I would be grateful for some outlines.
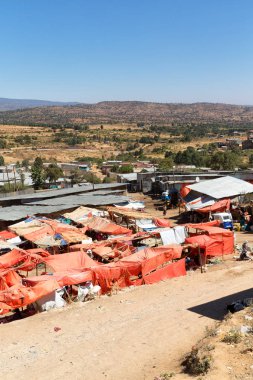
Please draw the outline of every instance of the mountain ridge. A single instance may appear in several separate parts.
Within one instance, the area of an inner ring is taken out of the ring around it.
[[[161,103],[137,101],[104,101],[93,104],[85,103],[57,103],[51,102],[50,105],[39,106],[33,103],[33,107],[4,111],[0,112],[0,123],[4,124],[31,125],[35,124],[47,125],[51,124],[64,125],[68,124],[125,123],[164,124],[181,124],[193,123],[197,124],[206,123],[223,123],[235,125],[249,124],[253,124],[253,106],[236,105],[223,103],[210,103],[206,102],[192,103]],[[0,110],[1,108],[1,97],[0,99]]]
[[[29,99],[24,99],[6,98],[0,97],[0,111],[8,111],[20,109],[33,108],[38,107],[59,106],[63,106],[76,105],[80,103],[76,102],[71,102],[51,101],[47,100]]]

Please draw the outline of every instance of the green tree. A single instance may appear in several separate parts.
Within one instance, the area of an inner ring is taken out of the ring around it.
[[[69,177],[71,180],[72,185],[75,184],[82,182],[82,174],[80,170],[76,168],[77,169],[72,170],[70,173],[70,177]]]
[[[55,163],[51,163],[45,170],[45,178],[49,180],[49,182],[56,182],[58,178],[62,177],[63,176],[63,172],[61,168]]]
[[[165,158],[161,160],[160,160],[158,168],[161,171],[166,171],[170,170],[173,166],[173,161],[171,157],[166,157],[168,158]]]
[[[29,167],[29,160],[28,159],[24,159],[23,161],[22,159],[21,166],[22,167],[23,167],[27,170]]]
[[[216,152],[212,157],[212,159],[210,163],[211,164],[211,168],[215,170],[232,170],[239,165],[240,161],[240,156],[237,154],[230,151],[226,151],[228,152]]]
[[[85,140],[86,139],[80,136],[74,135],[73,135],[69,137],[65,140],[65,141],[68,145],[73,146],[83,143]]]
[[[36,158],[31,168],[31,177],[33,182],[33,186],[35,190],[41,189],[45,181],[45,172],[42,159],[40,157],[36,157]]]
[[[124,174],[128,173],[132,173],[133,171],[133,166],[130,164],[126,165],[124,165],[119,167],[117,172],[120,173]]]
[[[109,171],[117,173],[119,169],[119,165],[115,164],[111,167],[111,170]]]
[[[252,153],[249,157],[249,164],[251,164],[252,166],[253,162],[253,155]]]
[[[97,184],[101,183],[101,181],[99,177],[97,177],[97,175],[90,171],[88,172],[83,173],[83,179],[88,182],[92,183]]]
[[[112,178],[110,177],[109,177],[106,176],[105,178],[104,176],[103,183],[111,183],[116,181]]]
[[[7,144],[6,145],[6,140],[5,140],[1,138],[0,141],[0,149],[2,149],[6,148]]]
[[[70,177],[72,185],[73,184],[75,184],[83,182],[88,182],[97,184],[102,182],[101,181],[94,173],[90,171],[88,172],[84,172],[78,169],[74,169],[71,173]]]

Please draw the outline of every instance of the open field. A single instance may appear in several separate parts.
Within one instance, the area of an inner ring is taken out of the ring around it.
[[[164,152],[167,150],[175,153],[190,146],[195,147],[200,147],[205,144],[216,142],[221,139],[217,136],[204,136],[200,138],[195,138],[189,142],[183,142],[178,140],[179,137],[174,136],[165,131],[160,133],[157,142],[157,134],[141,128],[137,128],[135,124],[120,123],[114,124],[104,125],[102,130],[100,124],[92,125],[86,131],[76,131],[70,128],[58,129],[54,130],[51,128],[34,126],[0,125],[0,139],[4,140],[6,144],[5,148],[0,150],[0,155],[3,155],[6,163],[13,163],[27,159],[31,161],[40,156],[43,160],[48,161],[54,160],[68,162],[76,160],[79,157],[91,157],[109,159],[126,152],[131,152],[132,155],[141,149],[147,158],[164,158]],[[67,140],[74,137],[83,140],[83,141],[73,145],[68,145]],[[19,139],[25,136],[29,136],[29,141],[20,143]],[[151,143],[143,143],[139,141],[144,137],[148,138]]]

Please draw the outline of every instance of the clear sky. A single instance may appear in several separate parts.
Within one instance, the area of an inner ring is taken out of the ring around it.
[[[253,104],[253,0],[0,0],[0,97],[40,99],[69,101],[94,102],[105,100],[141,100],[163,102],[218,102],[240,104]]]

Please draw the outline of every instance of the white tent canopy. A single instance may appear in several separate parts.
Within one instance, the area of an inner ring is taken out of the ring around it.
[[[225,176],[227,177],[222,177],[210,180],[203,181],[186,187],[201,194],[205,194],[212,198],[217,199],[227,198],[234,197],[240,195],[244,195],[249,193],[253,193],[253,185],[243,180],[229,176]]]

